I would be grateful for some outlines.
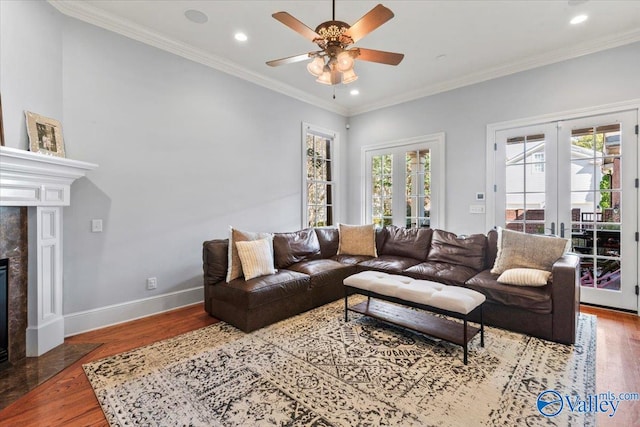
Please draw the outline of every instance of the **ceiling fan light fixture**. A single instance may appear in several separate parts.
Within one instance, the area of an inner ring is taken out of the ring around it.
[[[316,80],[316,82],[327,85],[332,85],[331,72],[330,70],[325,70]]]
[[[358,79],[358,77],[352,67],[350,70],[343,72],[342,77],[342,82],[343,84],[347,84],[352,82]]]
[[[342,72],[346,72],[352,70],[354,65],[355,61],[350,51],[345,50],[337,55],[336,60],[336,66],[338,70]]]
[[[322,76],[321,75],[323,74],[325,65],[324,60],[321,56],[316,56],[312,61],[307,64],[307,68],[308,72],[316,77]]]

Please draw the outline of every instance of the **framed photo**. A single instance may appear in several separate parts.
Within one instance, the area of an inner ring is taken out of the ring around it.
[[[54,119],[49,118],[27,111],[26,112],[27,130],[30,143],[30,151],[53,155],[61,157],[65,157],[64,143],[62,135],[62,131],[60,122]]]

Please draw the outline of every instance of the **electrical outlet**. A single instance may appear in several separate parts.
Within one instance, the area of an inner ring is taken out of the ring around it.
[[[157,288],[157,278],[153,277],[149,278],[147,278],[147,290],[153,290]]]
[[[100,219],[92,219],[91,222],[91,231],[94,232],[102,232],[103,230],[103,221]]]

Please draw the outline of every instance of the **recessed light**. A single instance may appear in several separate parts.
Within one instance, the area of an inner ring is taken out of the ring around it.
[[[582,15],[578,15],[571,19],[570,23],[573,25],[579,24],[586,21],[588,18],[588,16],[584,14],[580,14]]]
[[[248,36],[245,34],[241,32],[239,32],[235,34],[234,37],[237,41],[244,42],[248,40]]]
[[[356,96],[354,95],[359,95],[359,93],[360,93],[358,89],[352,89],[350,92],[351,95]]]
[[[190,21],[194,23],[201,24],[208,22],[208,16],[204,13],[198,10],[192,9],[191,9],[184,12],[184,16]]]

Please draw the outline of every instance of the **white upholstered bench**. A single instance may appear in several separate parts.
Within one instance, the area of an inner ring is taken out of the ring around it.
[[[484,347],[484,326],[482,318],[482,305],[486,298],[483,294],[467,288],[446,285],[436,282],[413,279],[409,277],[373,271],[366,271],[355,274],[344,279],[345,291],[345,321],[348,321],[348,311],[357,312],[375,318],[462,346],[464,350],[464,364],[467,364],[468,354],[468,343],[480,331],[481,346]],[[374,300],[379,299],[461,319],[462,323],[396,305]],[[368,297],[366,301],[352,307],[348,306],[348,294],[354,292]],[[478,310],[480,317],[480,328],[468,324],[468,317]]]

